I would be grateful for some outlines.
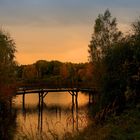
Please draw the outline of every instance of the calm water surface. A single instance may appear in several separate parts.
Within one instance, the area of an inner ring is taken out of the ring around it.
[[[78,95],[78,102],[72,102],[72,96],[67,92],[54,92],[52,93],[48,93],[44,99],[43,108],[39,109],[39,103],[38,94],[31,94],[25,95],[25,107],[23,110],[22,103],[22,97],[21,95],[17,96],[14,100],[14,106],[17,110],[17,117],[16,121],[17,125],[17,135],[14,137],[18,138],[19,133],[21,133],[27,135],[31,135],[36,133],[40,131],[40,132],[44,132],[48,135],[56,134],[60,136],[67,132],[77,132],[81,130],[88,125],[88,111],[89,113],[88,106],[88,102],[89,100],[88,95],[79,92]]]

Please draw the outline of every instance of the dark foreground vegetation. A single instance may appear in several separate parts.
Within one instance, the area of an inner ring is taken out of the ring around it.
[[[130,104],[134,103],[135,104],[139,103],[140,91],[140,22],[139,20],[132,24],[132,30],[128,35],[124,35],[119,29],[118,31],[116,18],[112,18],[110,13],[107,9],[103,15],[99,15],[95,22],[94,28],[94,32],[92,36],[92,39],[89,46],[89,50],[91,61],[93,64],[93,80],[94,78],[95,87],[98,87],[97,91],[98,90],[100,94],[100,98],[101,108],[105,108],[109,106],[113,106],[115,110],[119,113],[125,108],[126,103]]]
[[[12,110],[11,101],[12,103],[12,98],[15,93],[16,89],[15,80],[15,69],[14,52],[16,51],[15,48],[15,44],[11,37],[6,32],[1,30],[0,33],[0,140],[6,140],[13,139],[16,126],[16,115],[15,111]]]
[[[140,139],[140,20],[138,20],[132,24],[132,28],[131,32],[125,35],[120,31],[118,30],[116,18],[112,18],[111,13],[107,9],[104,14],[100,14],[95,21],[94,30],[91,41],[89,45],[90,62],[83,64],[64,63],[57,61],[53,61],[49,62],[44,60],[40,60],[35,63],[31,65],[23,65],[17,66],[14,60],[15,46],[14,42],[9,36],[9,35],[2,31],[0,31],[0,115],[0,124],[2,124],[3,116],[8,120],[5,125],[0,125],[0,139],[6,137],[4,138],[12,139],[11,132],[5,135],[4,126],[8,129],[13,123],[15,121],[12,113],[9,120],[8,118],[7,111],[10,107],[10,102],[15,93],[15,89],[16,85],[15,80],[19,83],[40,83],[59,85],[67,85],[67,83],[74,85],[78,85],[79,83],[83,83],[87,86],[93,86],[96,90],[98,94],[98,100],[96,101],[96,105],[93,105],[92,120],[91,124],[82,132],[77,135],[66,134],[65,139],[71,139],[104,140],[102,139],[111,140],[116,140],[120,139],[125,140],[132,139],[136,140]]]
[[[100,124],[96,124],[93,119],[90,125],[81,132],[78,132],[80,133],[75,135],[67,134],[64,139],[67,140],[139,140],[140,138],[140,109],[139,107],[137,108],[132,108],[127,109],[122,113],[118,116],[117,116],[114,114],[111,115],[104,123]]]

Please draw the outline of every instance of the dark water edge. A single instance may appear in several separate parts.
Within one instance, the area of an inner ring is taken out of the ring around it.
[[[14,136],[17,124],[16,126],[16,116],[17,118],[16,110],[12,108],[11,99],[12,101],[11,97],[2,97],[1,95],[0,100],[0,140],[13,140],[14,138]]]

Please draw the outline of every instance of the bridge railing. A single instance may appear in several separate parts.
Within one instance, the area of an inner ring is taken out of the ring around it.
[[[84,83],[80,82],[76,83],[63,83],[63,84],[51,82],[47,83],[43,83],[39,82],[41,83],[22,83],[18,84],[18,88],[30,89],[39,88],[39,89],[42,88],[47,88],[51,89],[51,88],[53,89],[56,88],[54,89],[59,88],[94,88],[94,85],[91,83]]]

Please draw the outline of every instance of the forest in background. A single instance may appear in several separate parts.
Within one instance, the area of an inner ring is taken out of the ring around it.
[[[49,86],[54,85],[57,87],[61,86],[63,87],[67,86],[71,87],[72,85],[74,86],[82,84],[86,86],[90,86],[91,85],[92,75],[92,64],[90,63],[81,63],[77,64],[71,63],[65,63],[58,61],[53,61],[39,60],[33,64],[29,65],[25,65],[17,66],[17,77],[18,81],[22,83],[22,82],[31,84],[32,83],[41,84],[41,83],[45,85],[46,83],[46,87],[48,84]],[[90,85],[88,85],[89,83]]]

